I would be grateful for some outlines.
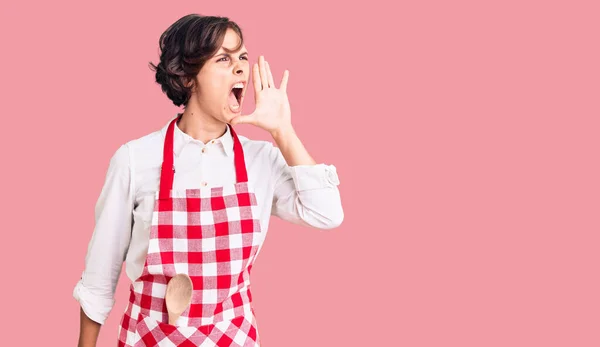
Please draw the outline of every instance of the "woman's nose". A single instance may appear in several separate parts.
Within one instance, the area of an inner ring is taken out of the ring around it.
[[[240,75],[244,73],[244,66],[242,61],[240,60],[235,63],[234,68],[233,70],[235,75]]]

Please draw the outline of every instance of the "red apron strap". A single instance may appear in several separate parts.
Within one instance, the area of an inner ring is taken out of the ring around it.
[[[236,170],[236,179],[237,183],[241,183],[249,181],[248,180],[243,149],[238,137],[232,126],[228,124],[233,138],[234,143],[233,147],[235,168]]]
[[[159,199],[164,200],[170,198],[170,192],[173,186],[174,172],[173,154],[174,132],[175,123],[183,115],[181,114],[170,123],[167,129],[163,150],[163,161],[161,171],[159,193]],[[238,137],[232,126],[228,124],[234,142],[233,146],[234,158],[234,162],[236,173],[236,180],[239,184],[248,181],[243,149]]]
[[[173,184],[174,172],[174,162],[173,164],[174,156],[173,150],[174,136],[174,127],[177,120],[181,118],[182,114],[180,114],[177,118],[173,119],[173,120],[169,125],[166,133],[165,140],[163,148],[163,161],[161,169],[159,197],[160,200],[164,200],[170,198],[170,192],[172,188]]]

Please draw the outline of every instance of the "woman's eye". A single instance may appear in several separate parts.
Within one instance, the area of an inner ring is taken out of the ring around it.
[[[218,58],[217,62],[225,61],[229,59],[229,57],[223,57],[219,59]],[[248,60],[248,57],[247,56],[243,56],[239,58],[242,60]]]

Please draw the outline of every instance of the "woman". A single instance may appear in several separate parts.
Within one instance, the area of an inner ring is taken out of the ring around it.
[[[184,112],[171,119],[162,129],[123,144],[111,159],[105,183],[96,206],[96,226],[88,248],[85,270],[73,293],[82,308],[79,346],[94,346],[101,326],[114,305],[114,293],[124,260],[127,276],[132,281],[130,299],[122,318],[119,333],[119,346],[259,346],[256,318],[251,305],[250,271],[265,239],[271,214],[297,224],[323,229],[338,227],[343,218],[335,166],[315,163],[294,132],[286,89],[289,73],[285,71],[279,89],[275,84],[268,64],[262,56],[252,68],[256,107],[251,115],[241,115],[243,98],[249,85],[250,65],[240,28],[228,18],[194,15],[182,17],[167,29],[160,38],[161,57],[158,65],[152,65],[163,91],[176,106],[184,106]],[[169,324],[164,297],[168,281],[178,273],[188,274],[193,284],[192,303],[173,324]],[[238,136],[232,126],[241,123],[253,124],[269,132],[278,146]]]

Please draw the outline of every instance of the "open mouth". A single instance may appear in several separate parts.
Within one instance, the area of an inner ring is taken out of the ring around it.
[[[234,85],[231,90],[229,96],[229,105],[232,111],[237,112],[239,112],[242,103],[244,87],[244,83],[240,82]]]

